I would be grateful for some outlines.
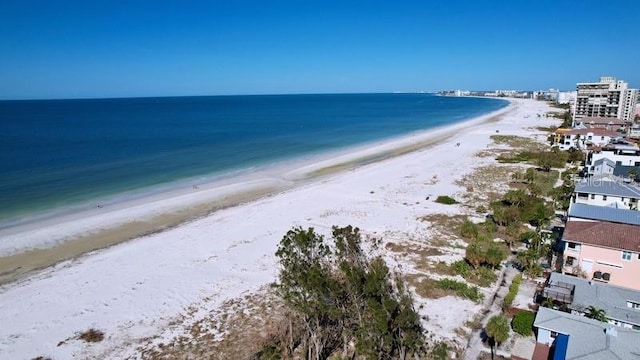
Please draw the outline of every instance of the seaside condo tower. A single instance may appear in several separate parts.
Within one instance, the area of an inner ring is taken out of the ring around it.
[[[579,123],[582,118],[589,117],[618,118],[628,123],[633,121],[634,112],[637,101],[638,90],[629,88],[627,83],[622,80],[617,80],[613,77],[600,77],[599,82],[581,83],[577,83],[577,94],[576,103],[573,120],[574,124]]]

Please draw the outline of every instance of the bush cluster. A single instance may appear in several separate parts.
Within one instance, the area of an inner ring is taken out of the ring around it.
[[[455,199],[449,196],[445,195],[439,195],[435,201],[435,202],[443,204],[450,205],[458,203]]]
[[[465,283],[454,280],[448,279],[441,279],[436,283],[436,287],[444,290],[456,292],[455,293],[457,296],[471,300],[478,303],[485,297],[479,290],[477,286],[470,286]]]
[[[305,229],[297,227],[289,231],[280,242],[276,255],[280,261],[280,270],[278,281],[272,286],[299,321],[305,322],[298,336],[286,336],[286,341],[266,344],[261,355],[264,359],[278,352],[290,359],[297,349],[311,358],[327,358],[334,352],[354,344],[354,358],[397,358],[401,354],[411,357],[420,357],[425,351],[424,331],[418,314],[414,308],[411,295],[401,279],[389,269],[382,257],[370,257],[362,246],[362,239],[358,228],[348,227],[333,227],[331,242],[325,240],[324,236],[315,233],[313,228]]]
[[[512,321],[512,327],[514,331],[522,335],[527,336],[531,335],[532,333],[533,324],[535,319],[535,313],[530,311],[521,311],[515,315]]]
[[[519,287],[522,279],[522,275],[521,274],[517,274],[514,278],[509,288],[509,290],[503,301],[503,309],[506,309],[512,306],[514,300],[519,290]]]

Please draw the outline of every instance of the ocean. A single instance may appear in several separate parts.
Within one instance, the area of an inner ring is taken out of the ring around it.
[[[502,99],[443,97],[427,94],[325,94],[319,95],[272,95],[53,100],[0,101],[0,228],[19,222],[21,218],[57,209],[102,201],[125,193],[131,194],[189,179],[225,175],[283,161],[382,140],[461,121],[496,110],[507,105]]]

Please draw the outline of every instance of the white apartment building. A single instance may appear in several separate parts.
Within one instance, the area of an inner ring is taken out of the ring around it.
[[[621,80],[617,80],[613,77],[601,77],[599,82],[581,83],[577,83],[577,96],[574,113],[574,121],[578,121],[584,117],[611,117],[621,119],[628,122],[633,120],[633,114],[637,100],[637,89],[629,89],[627,83]]]

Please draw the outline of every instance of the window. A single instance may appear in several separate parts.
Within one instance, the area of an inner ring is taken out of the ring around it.
[[[595,199],[595,194],[591,194],[591,199]]]
[[[601,140],[605,140],[605,137],[603,136],[601,136]]]
[[[568,242],[568,248],[575,249],[577,244],[573,242]]]
[[[627,301],[626,303],[628,308],[639,309],[640,309],[640,303],[638,303],[631,301]]]
[[[606,201],[607,199],[607,195],[603,195],[602,198],[603,201]]]
[[[632,253],[629,251],[623,251],[622,254],[622,258],[623,260],[627,260],[627,261],[631,260],[632,256]]]

